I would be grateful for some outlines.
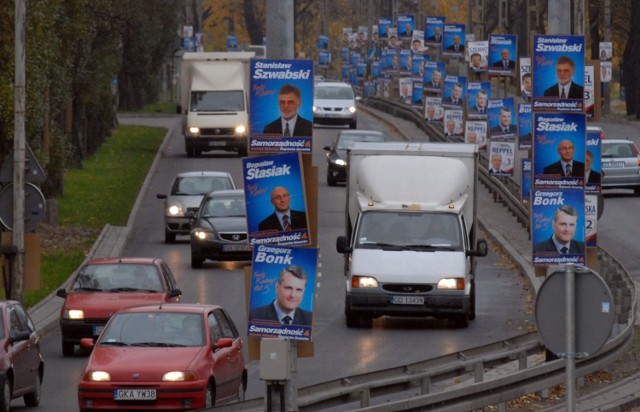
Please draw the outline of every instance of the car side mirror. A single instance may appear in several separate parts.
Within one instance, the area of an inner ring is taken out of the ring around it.
[[[62,298],[66,298],[67,294],[67,293],[66,289],[62,288],[63,289],[58,289],[56,293],[57,296]]]
[[[12,333],[10,337],[10,343],[12,344],[16,342],[28,340],[30,338],[31,332],[25,331],[17,331],[19,332]]]
[[[214,350],[223,349],[221,348],[231,347],[233,343],[233,339],[231,338],[219,338],[214,344]]]
[[[159,199],[166,199],[167,197],[167,195],[165,194],[161,194],[159,193],[155,196]]]
[[[467,252],[468,257],[469,256],[484,257],[487,255],[488,251],[488,247],[487,242],[483,239],[479,239],[477,242],[475,250],[471,250]]]
[[[95,340],[92,338],[82,338],[80,341],[80,347],[83,348],[88,349],[92,349],[95,345]]]
[[[169,295],[171,298],[176,297],[178,297],[182,295],[182,293],[180,289],[172,289],[169,293]]]
[[[349,244],[348,240],[346,236],[339,236],[336,240],[336,248],[337,252],[342,254],[351,253],[352,249]]]
[[[362,101],[362,97],[360,96],[356,96],[355,100],[357,101],[355,102],[359,102]]]

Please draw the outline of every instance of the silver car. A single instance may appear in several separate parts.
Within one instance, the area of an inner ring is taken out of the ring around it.
[[[172,182],[169,195],[157,193],[157,198],[165,200],[164,209],[165,243],[174,243],[177,235],[189,235],[191,228],[191,219],[186,215],[188,211],[195,213],[200,205],[204,195],[212,191],[221,190],[232,190],[237,188],[230,174],[226,172],[216,171],[199,171],[197,172],[186,172],[178,174]]]
[[[352,88],[349,84],[341,82],[320,82],[314,86],[313,117],[314,123],[335,124],[349,125],[354,130],[357,126],[357,117],[356,98]]]
[[[601,156],[603,176],[602,181],[602,189],[624,188],[633,189],[636,195],[640,195],[640,152],[633,141],[625,139],[611,139],[607,138],[602,140],[601,145]]]

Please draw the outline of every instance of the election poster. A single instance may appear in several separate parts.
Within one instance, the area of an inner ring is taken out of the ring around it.
[[[585,77],[584,81],[585,95],[585,113],[588,119],[594,119],[596,114],[595,95],[596,86],[595,82],[594,67],[593,65],[585,65]]]
[[[520,95],[523,100],[527,103],[531,103],[532,99],[533,87],[533,80],[531,70],[531,59],[528,57],[521,57],[519,61],[520,83]]]
[[[512,176],[514,174],[515,160],[515,141],[498,141],[490,140],[489,147],[489,174],[494,175]]]
[[[532,148],[532,112],[530,103],[522,103],[518,105],[518,143],[519,149],[524,150]]]
[[[511,77],[515,76],[517,52],[517,35],[499,35],[489,34],[489,49],[488,53],[489,67],[488,69],[489,75],[496,76],[504,76]]]
[[[387,46],[390,48],[399,48],[402,44],[397,35],[397,28],[392,26],[388,26],[390,27],[387,27]]]
[[[415,26],[415,22],[414,15],[398,15],[397,19],[397,23],[398,37],[402,39],[410,39],[413,37],[413,33]]]
[[[459,109],[444,109],[444,137],[449,141],[462,142],[464,137],[464,130],[463,111]]]
[[[392,18],[384,18],[380,17],[378,21],[378,36],[380,40],[388,40],[388,28],[393,26],[393,22]]]
[[[422,108],[423,104],[423,83],[421,80],[417,80],[413,79],[412,84],[411,104],[417,107]]]
[[[358,47],[362,47],[366,45],[368,40],[368,26],[359,26],[358,29]]]
[[[585,193],[590,194],[597,194],[601,192],[602,177],[601,148],[601,134],[599,130],[587,131],[585,159]]]
[[[487,145],[487,125],[486,121],[480,120],[467,120],[465,123],[465,143],[478,144],[478,149],[483,152],[486,151]]]
[[[597,247],[597,232],[598,210],[598,196],[593,194],[585,194],[585,229],[586,247]]]
[[[488,115],[488,101],[490,97],[491,86],[491,82],[469,82],[467,85],[466,103],[467,101],[467,119],[482,119],[486,120]]]
[[[252,59],[250,65],[250,132],[249,153],[303,152],[312,153],[313,113],[313,60],[270,60]]]
[[[403,76],[410,76],[412,73],[412,66],[413,62],[411,50],[407,49],[401,49],[399,57],[399,74]]]
[[[423,82],[424,77],[425,63],[425,55],[417,53],[414,53],[412,57],[413,61],[412,67],[411,74],[414,79],[418,79]]]
[[[317,44],[317,48],[321,50],[328,50],[329,46],[329,37],[325,35],[319,35],[318,38]]]
[[[444,24],[444,36],[442,46],[442,54],[446,56],[464,58],[465,54],[465,24]]]
[[[460,76],[446,75],[444,83],[444,87],[442,103],[443,107],[454,109],[462,109],[465,97],[466,83],[466,77]]]
[[[583,36],[541,35],[535,35],[534,39],[533,64],[533,111],[583,112],[584,108],[584,91],[585,41]]]
[[[441,93],[443,85],[445,72],[445,66],[444,62],[429,61],[425,61],[424,77],[423,82],[423,86],[427,92],[434,93]]]
[[[580,189],[584,188],[586,142],[585,128],[586,120],[584,114],[558,113],[534,113],[533,163],[534,188],[539,189],[545,188]]]
[[[489,41],[467,41],[467,48],[469,64],[469,69],[470,73],[480,73],[487,72],[488,68],[488,59]]]
[[[444,110],[441,103],[442,98],[438,97],[426,96],[425,99],[425,121],[429,122],[438,123],[442,123],[444,116]]]
[[[599,57],[600,62],[611,62],[612,60],[613,49],[613,45],[611,41],[606,41],[608,42],[600,42],[599,44],[599,48],[600,52]]]
[[[531,172],[532,164],[531,159],[522,158],[521,161],[521,179],[522,177],[521,186],[521,203],[526,206],[530,205],[531,187],[531,179],[532,175]]]
[[[247,225],[250,244],[254,246],[261,244],[296,245],[305,245],[310,243],[310,234],[304,186],[304,179],[300,153],[285,153],[245,158],[243,160],[243,173],[247,215]]]
[[[425,21],[424,28],[425,44],[429,46],[434,46],[440,48],[442,44],[443,38],[445,18],[441,16],[426,16]]]
[[[417,54],[423,54],[427,52],[427,48],[424,44],[424,30],[414,30],[411,40],[411,49],[414,56]]]
[[[584,265],[585,261],[585,200],[584,191],[572,189],[565,190],[559,189],[533,189],[531,210],[532,226],[533,264],[539,266],[569,264]]]
[[[342,29],[342,33],[341,46],[344,47],[350,48],[350,41],[352,40],[353,30],[351,27],[343,27]]]
[[[407,104],[412,104],[413,79],[409,77],[402,77],[398,79],[399,84],[400,96],[400,102]]]
[[[329,51],[325,50],[320,50],[318,53],[318,67],[324,68],[328,68],[330,66],[331,62],[331,55]]]
[[[490,134],[490,139],[511,139],[515,140],[517,133],[517,117],[515,114],[515,105],[514,98],[504,98],[502,99],[490,99],[488,102],[488,108],[489,112],[488,119]]]
[[[318,256],[318,251],[314,248],[292,248],[270,245],[259,245],[254,248],[252,264],[251,285],[249,299],[248,336],[279,338],[303,341],[312,341],[313,314]]]

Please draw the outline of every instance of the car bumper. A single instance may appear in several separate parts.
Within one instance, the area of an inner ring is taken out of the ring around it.
[[[433,295],[422,295],[416,296],[424,298],[424,303],[420,305],[398,304],[391,303],[393,295],[384,293],[351,293],[347,292],[347,303],[349,310],[355,313],[367,314],[373,317],[384,316],[406,316],[419,317],[428,316],[445,318],[451,316],[469,314],[471,302],[470,296],[461,294]]]
[[[79,407],[83,409],[94,410],[146,410],[150,409],[159,410],[191,410],[204,408],[206,381],[184,382],[171,384],[171,387],[158,387],[159,383],[155,382],[150,384],[125,382],[121,383],[113,382],[100,383],[82,381],[78,387],[78,397]],[[156,389],[156,400],[137,400],[123,401],[114,399],[115,390],[124,388],[129,389]]]
[[[60,322],[61,333],[63,342],[78,344],[82,338],[97,338],[106,324],[108,319],[72,320],[61,319]]]
[[[345,166],[341,166],[330,163],[327,163],[327,173],[332,176],[332,178],[336,181],[345,182],[346,180],[346,173],[347,167]]]
[[[203,258],[217,261],[238,260],[252,260],[252,250],[248,242],[226,242],[203,240],[192,238],[191,239],[191,247],[192,253],[196,254]]]
[[[239,151],[247,148],[247,137],[245,136],[239,137],[231,135],[227,136],[208,136],[189,137],[185,137],[186,146],[202,151],[220,150],[231,151]]]
[[[323,124],[350,124],[356,122],[357,118],[356,114],[348,114],[337,113],[333,114],[314,114],[313,119],[314,123]]]
[[[180,234],[189,234],[191,230],[191,220],[185,217],[165,216],[165,231],[169,233]]]

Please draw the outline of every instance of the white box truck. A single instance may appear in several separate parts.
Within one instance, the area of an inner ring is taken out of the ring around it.
[[[182,115],[182,128],[185,140],[185,150],[188,157],[198,156],[203,152],[215,150],[234,151],[243,157],[247,152],[249,129],[249,92],[250,60],[255,57],[255,52],[186,52],[182,57],[180,79],[180,100],[177,111]]]
[[[392,316],[432,317],[452,319],[457,327],[467,327],[470,320],[475,318],[475,257],[487,255],[487,241],[477,239],[476,202],[478,151],[476,144],[448,143],[355,142],[348,152],[347,204],[346,209],[346,235],[338,237],[336,244],[337,251],[345,256],[345,271],[346,291],[345,310],[346,322],[349,327],[370,327],[374,318],[385,315]]]

